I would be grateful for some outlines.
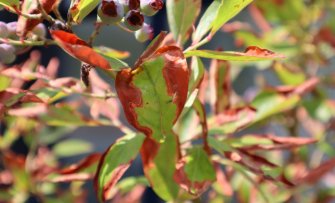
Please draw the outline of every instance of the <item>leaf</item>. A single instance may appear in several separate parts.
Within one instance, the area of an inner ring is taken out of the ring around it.
[[[70,106],[68,105],[58,107],[52,106],[49,107],[48,112],[47,114],[41,116],[40,118],[49,125],[56,126],[80,126],[87,125],[89,122],[84,119],[83,115],[76,111]]]
[[[95,47],[94,50],[96,52],[105,58],[113,68],[114,71],[119,71],[125,68],[128,68],[129,66],[128,64],[121,60],[117,58],[118,57],[123,57],[126,55],[120,52],[119,54],[118,51],[105,47]],[[117,57],[115,57],[116,55]]]
[[[95,67],[99,67],[103,69],[111,69],[111,67],[108,61],[103,57],[94,51],[86,42],[79,38],[74,34],[59,30],[50,31],[51,34],[54,39],[59,45],[62,49],[64,49],[67,53],[81,61],[89,64]]]
[[[82,160],[79,162],[75,164],[73,164],[59,171],[60,174],[72,174],[80,172],[89,168],[93,165],[97,164],[101,157],[101,154],[97,153],[95,153],[86,157]]]
[[[252,61],[271,60],[283,58],[284,58],[284,55],[278,54],[275,53],[269,50],[260,48],[255,46],[250,46],[243,52],[223,51],[201,50],[194,50],[188,51],[185,53],[185,57],[196,56],[204,58],[208,58],[215,59],[233,61]]]
[[[179,42],[184,43],[188,38],[193,25],[200,12],[201,8],[201,0],[167,0],[166,6],[167,8],[168,17],[169,25],[170,29],[173,34],[176,41],[181,41]]]
[[[141,154],[143,165],[144,172],[152,188],[159,197],[166,201],[175,200],[178,195],[179,189],[177,184],[174,179],[174,175],[176,170],[176,166],[178,157],[178,141],[176,135],[172,134],[167,136],[165,142],[160,144],[154,140],[149,138],[146,138],[141,149]]]
[[[99,53],[105,55],[107,57],[121,59],[125,59],[129,57],[130,56],[130,52],[126,51],[121,51],[111,48],[103,46],[96,46],[98,47],[94,47],[94,50]]]
[[[62,157],[66,157],[78,155],[91,152],[93,149],[93,148],[92,144],[87,141],[79,139],[68,139],[57,144],[53,147],[53,151],[57,156]]]
[[[202,194],[210,186],[212,182],[216,180],[216,173],[213,165],[210,160],[207,152],[201,147],[194,147],[189,149],[186,156],[180,162],[177,167],[177,172],[175,178],[178,183],[183,188],[193,195],[198,196]]]
[[[257,114],[257,112],[255,108],[248,106],[244,106],[246,107],[228,109],[214,117],[214,119],[210,120],[209,123],[210,128],[209,133],[212,134],[229,134],[234,133],[244,128],[250,124],[253,123],[255,118]]]
[[[199,57],[192,57],[191,70],[191,74],[189,84],[189,91],[192,92],[197,88],[199,88],[200,85],[203,79],[205,72],[204,64],[203,63]]]
[[[100,160],[96,174],[94,179],[94,183],[97,194],[98,199],[102,202],[106,201],[109,197],[108,198],[109,193],[114,186],[124,173],[129,167],[131,163],[136,157],[144,140],[144,135],[140,134],[129,134],[119,139],[113,144],[109,147],[107,151],[105,152]]]
[[[223,0],[219,9],[218,14],[216,18],[213,23],[212,29],[210,34],[213,35],[227,22],[232,18],[235,16],[243,9],[253,1],[254,0]]]
[[[310,184],[314,184],[322,178],[325,174],[329,172],[335,168],[335,158],[333,158],[331,159],[326,161],[321,164],[317,167],[308,172],[305,176],[298,180],[298,184],[306,184],[306,183]]]
[[[81,22],[87,15],[91,13],[100,2],[100,0],[75,0],[75,1],[71,6],[71,7],[69,11],[71,15],[72,19],[75,23],[81,23]]]
[[[20,8],[20,1],[18,0],[0,0],[0,5],[2,5],[9,8],[10,10],[15,11]]]
[[[116,75],[116,89],[128,122],[140,131],[159,142],[163,141],[166,137],[166,134],[170,134],[173,125],[179,116],[183,108],[186,101],[188,89],[188,70],[186,61],[183,56],[182,52],[178,47],[170,46],[166,46],[157,50],[154,55],[147,59],[137,68],[133,70],[129,69],[124,69]]]
[[[204,14],[200,20],[193,37],[193,42],[197,42],[201,40],[205,34],[211,30],[210,35],[212,36],[227,22],[236,15],[244,8],[253,1],[251,0],[214,0],[210,6],[209,6]]]
[[[274,63],[273,67],[280,80],[286,85],[298,85],[303,83],[306,79],[306,77],[304,73],[300,72],[292,72],[285,67],[284,64],[282,64],[278,62]]]
[[[37,25],[42,22],[42,18],[40,19],[28,19],[20,14],[18,21],[16,33],[19,35],[17,36],[23,36],[23,37]],[[37,0],[24,0],[22,5],[21,8],[21,12],[27,14],[40,14],[39,8],[38,7]],[[58,1],[59,0],[39,0],[42,6],[46,13],[50,13],[52,10],[54,6]]]
[[[222,1],[224,0],[214,0],[211,4],[207,9],[201,18],[197,27],[194,33],[193,34],[193,42],[199,42],[202,38],[212,27],[214,22],[218,15],[219,10],[222,5]]]
[[[211,102],[213,111],[217,114],[224,111],[224,110],[229,108],[230,106],[230,99],[231,89],[230,70],[230,65],[227,61],[213,60],[210,69],[210,78],[211,98]]]
[[[297,95],[293,95],[287,96],[271,91],[264,91],[257,95],[251,104],[256,110],[256,115],[253,121],[253,123],[255,123],[271,116],[288,110],[292,108],[297,105],[301,98]]]

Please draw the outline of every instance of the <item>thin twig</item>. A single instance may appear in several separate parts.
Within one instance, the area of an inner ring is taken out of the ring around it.
[[[95,23],[95,28],[90,37],[88,41],[88,43],[91,47],[95,39],[99,34],[103,24],[101,23]]]
[[[38,8],[41,12],[43,18],[53,24],[54,24],[55,20],[56,19],[54,19],[49,15],[48,14],[44,9],[40,1],[41,0],[36,0],[38,5]]]
[[[43,46],[54,45],[57,43],[53,40],[48,40],[38,41],[22,40],[14,40],[6,38],[0,38],[0,42],[9,44],[19,46]]]

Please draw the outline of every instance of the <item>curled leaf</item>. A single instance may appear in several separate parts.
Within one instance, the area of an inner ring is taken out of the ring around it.
[[[75,34],[67,32],[60,30],[54,30],[49,32],[51,33],[51,34],[54,39],[59,45],[62,49],[63,49],[69,54],[75,58],[79,59],[81,61],[91,65],[95,67],[99,67],[103,69],[111,69],[111,67],[108,61],[103,57],[99,54],[94,51],[86,42],[76,36]]]

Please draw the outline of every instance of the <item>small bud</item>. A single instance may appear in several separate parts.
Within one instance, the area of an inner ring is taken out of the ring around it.
[[[47,33],[45,25],[42,23],[38,24],[32,31],[32,33],[40,38],[44,38],[46,37],[46,33]]]
[[[111,0],[103,0],[98,9],[98,21],[100,21],[107,24],[117,23],[121,21],[124,15],[124,10],[123,5],[118,2],[119,1]]]
[[[135,34],[136,39],[140,42],[144,42],[148,40],[153,38],[153,30],[151,26],[145,23],[144,23],[142,28],[141,29],[136,31]]]
[[[134,31],[139,30],[142,26],[144,22],[144,17],[139,11],[135,10],[131,10],[126,14],[124,23],[127,28],[132,31]]]
[[[15,48],[11,45],[5,44],[0,44],[0,63],[7,64],[9,64],[15,61],[16,57],[15,53],[13,52],[15,52]]]
[[[0,21],[0,38],[6,38],[9,34],[9,33],[6,23]]]
[[[16,35],[17,23],[16,21],[8,23],[7,24],[8,34],[8,38],[14,39],[18,39],[19,37]]]
[[[163,1],[161,0],[141,0],[141,11],[144,15],[148,16],[152,16],[156,14],[157,12],[163,8]]]

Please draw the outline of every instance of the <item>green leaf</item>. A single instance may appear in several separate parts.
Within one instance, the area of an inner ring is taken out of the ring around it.
[[[210,6],[208,8],[200,20],[193,37],[193,41],[197,42],[201,40],[205,34],[211,30],[210,35],[212,36],[228,21],[235,16],[244,8],[253,1],[251,0],[214,0]]]
[[[0,5],[2,5],[9,8],[10,10],[15,11],[15,10],[20,8],[20,1],[18,0],[0,0]]]
[[[200,84],[204,76],[205,70],[204,65],[200,58],[198,57],[192,57],[191,72],[191,74],[189,84],[189,92],[193,92]]]
[[[298,85],[303,83],[306,79],[305,74],[301,72],[292,72],[287,69],[283,64],[279,63],[275,63],[273,67],[280,80],[286,85]]]
[[[121,69],[128,68],[129,66],[128,64],[121,60],[115,57],[116,56],[120,57],[120,54],[117,54],[114,50],[107,47],[94,47],[94,51],[101,55],[102,56],[109,62],[111,67],[112,67],[113,71],[120,71]]]
[[[88,14],[94,10],[96,6],[100,3],[100,0],[78,0],[80,1],[76,1],[72,6],[71,4],[70,12],[72,19],[75,23],[80,23]]]
[[[214,22],[218,15],[219,10],[222,4],[222,1],[224,0],[214,0],[211,4],[207,9],[201,18],[195,32],[194,31],[193,37],[193,41],[196,42],[200,41],[205,34],[212,28]]]
[[[77,112],[72,108],[69,106],[63,106],[59,107],[51,106],[48,111],[48,114],[44,115],[41,116],[41,119],[46,122],[47,122],[48,125],[57,126],[78,126],[87,125],[87,122],[83,119],[82,115]]]
[[[107,57],[115,58],[120,59],[125,59],[129,57],[130,53],[127,51],[121,51],[111,48],[103,46],[96,46],[98,47],[93,47],[93,49],[97,52],[106,56]]]
[[[232,18],[235,16],[243,9],[253,1],[254,0],[222,0],[221,6],[219,8],[218,14],[215,19],[213,23],[212,29],[210,34],[213,35],[227,22]]]
[[[93,146],[88,141],[77,139],[69,139],[56,144],[53,148],[53,152],[59,157],[66,157],[78,155],[91,152],[93,150]]]
[[[256,108],[256,115],[254,121],[253,119],[253,123],[255,123],[271,116],[288,110],[292,108],[297,105],[301,98],[297,95],[285,96],[281,94],[274,92],[269,91],[265,91],[260,93],[260,94],[256,96],[251,105]]]
[[[1,75],[0,76],[0,91],[6,90],[6,88],[8,88],[10,86],[12,79],[8,77]]]
[[[125,194],[131,191],[135,186],[140,185],[149,186],[149,183],[145,176],[140,176],[138,177],[128,177],[121,180],[116,186],[119,190],[120,190],[121,194]]]
[[[186,158],[186,162],[185,167],[184,169],[187,175],[188,179],[192,181],[193,182],[214,181],[216,178],[216,173],[207,153],[206,153],[202,147],[194,147],[190,149],[189,148]]]
[[[234,150],[231,146],[226,143],[225,140],[221,141],[222,140],[218,140],[211,136],[208,137],[208,142],[210,146],[211,147],[217,151],[222,154],[224,154],[224,152],[229,152]]]
[[[201,6],[201,0],[167,0],[166,7],[167,5],[168,20],[170,29],[174,36],[174,39],[183,43],[188,39],[189,35],[189,31],[191,30],[194,23],[200,12]]]
[[[97,195],[100,201],[106,201],[108,198],[108,194],[110,191],[128,168],[133,160],[135,159],[140,149],[145,138],[145,136],[141,134],[129,134],[119,139],[113,144],[109,148],[104,154],[100,161],[98,169],[95,178],[95,186],[97,190]]]
[[[284,58],[284,56],[280,54],[276,54],[268,50],[259,48],[257,47],[251,47],[255,49],[254,50],[250,50],[250,49],[245,52],[224,51],[201,50],[194,50],[188,51],[185,53],[185,57],[196,56],[206,58],[217,59],[221,60],[236,61],[253,61],[270,60]]]

